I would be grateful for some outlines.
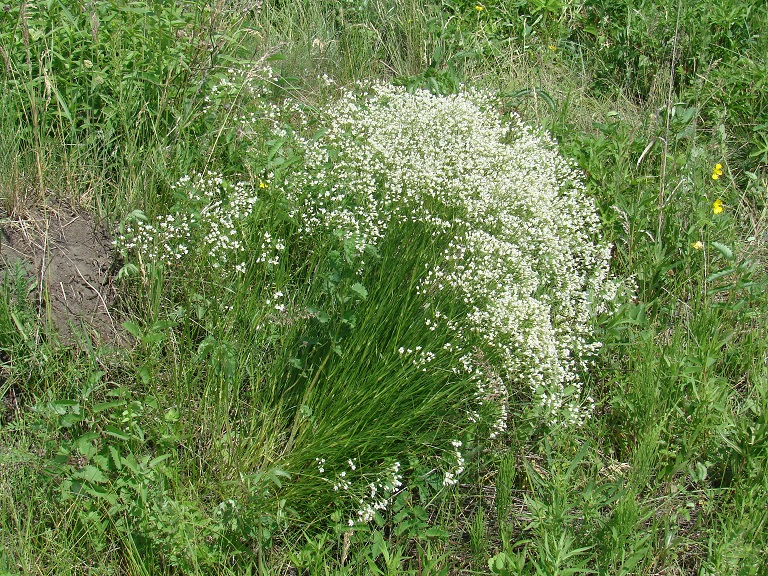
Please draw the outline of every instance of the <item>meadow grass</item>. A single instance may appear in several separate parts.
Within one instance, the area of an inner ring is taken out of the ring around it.
[[[498,2],[320,1],[248,3],[72,2],[20,4],[0,13],[0,187],[3,227],[52,195],[82,204],[114,230],[117,294],[112,313],[124,327],[124,346],[79,338],[73,346],[58,344],[32,298],[36,275],[4,260],[0,309],[0,574],[744,574],[765,574],[768,561],[768,354],[766,328],[766,159],[765,8],[761,2],[686,3]],[[468,132],[456,107],[430,125],[434,111],[476,88],[481,108],[507,127],[500,148],[476,146],[452,165],[449,144],[487,130],[484,117]],[[516,159],[484,165],[482,154],[504,158],[515,142],[528,142],[534,183],[547,182],[554,145],[580,172],[557,168],[558,192],[538,200],[529,181],[501,178]],[[550,332],[536,330],[535,306],[558,311]],[[531,294],[527,316],[496,294]],[[509,196],[482,197],[489,181],[523,200],[508,207]],[[527,213],[537,226],[502,226],[503,219]],[[588,275],[607,264],[610,276],[586,290]],[[529,343],[552,333],[558,337],[548,353]],[[617,291],[610,307],[599,305],[600,285]],[[406,105],[420,99],[431,103],[414,117]],[[501,317],[509,324],[492,339],[487,333]],[[600,245],[611,245],[610,259],[601,264]],[[550,250],[550,232],[563,241]]]

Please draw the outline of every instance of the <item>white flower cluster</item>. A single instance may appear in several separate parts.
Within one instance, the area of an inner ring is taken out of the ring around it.
[[[404,355],[412,355],[413,357],[411,361],[412,365],[420,369],[425,372],[427,371],[426,365],[435,360],[437,356],[432,352],[423,350],[422,346],[416,346],[414,350],[401,347],[398,350],[399,354]]]
[[[269,307],[273,307],[275,311],[281,313],[286,310],[286,305],[284,299],[285,295],[281,290],[277,290],[272,296],[267,298],[265,303]]]
[[[401,88],[376,83],[364,94],[350,92],[327,109],[326,127],[320,136],[294,138],[305,164],[287,179],[283,189],[305,234],[328,229],[354,240],[359,248],[379,242],[395,222],[420,222],[434,235],[450,233],[453,237],[442,260],[424,272],[419,289],[425,297],[442,292],[460,297],[470,310],[463,319],[454,319],[452,352],[461,351],[464,338],[480,337],[487,357],[494,360],[494,373],[477,374],[494,390],[480,393],[485,398],[495,397],[505,404],[508,394],[530,389],[541,401],[551,422],[577,422],[581,401],[578,373],[600,345],[591,341],[590,319],[615,298],[616,285],[607,280],[610,247],[597,243],[599,219],[574,167],[560,156],[553,141],[515,119],[504,123],[490,94],[474,91],[440,97],[423,90],[411,94]],[[432,359],[425,355],[411,360],[424,369]],[[477,369],[477,362],[467,361],[471,370]],[[499,380],[509,392],[499,392]]]
[[[147,221],[144,215],[135,213],[125,232],[118,236],[115,243],[123,252],[136,252],[142,263],[151,262],[169,267],[180,264],[186,256],[193,255],[200,259],[205,258],[214,269],[226,270],[230,265],[237,273],[244,273],[246,269],[243,221],[250,217],[259,201],[252,186],[242,181],[230,186],[219,173],[209,172],[182,177],[174,186],[174,193],[180,200],[172,214],[159,215],[152,221]],[[259,260],[273,265],[279,263],[279,254],[285,247],[283,242],[265,233],[261,246],[262,252]]]
[[[475,400],[478,407],[489,405],[494,408],[495,420],[491,422],[489,438],[493,440],[507,428],[507,423],[509,399],[509,392],[503,381],[489,363],[484,361],[481,351],[476,351],[473,358],[471,374],[477,388]],[[471,420],[478,421],[480,416],[479,411],[469,415]]]
[[[459,476],[465,471],[465,461],[461,452],[462,442],[457,440],[451,442],[453,449],[449,454],[452,466],[445,473],[443,481],[443,486],[448,486],[457,485]]]
[[[357,509],[347,522],[350,527],[360,524],[365,524],[373,520],[376,512],[386,510],[393,497],[400,491],[403,485],[403,479],[400,462],[395,462],[376,475],[357,473],[356,475],[365,485],[361,493],[357,482],[350,479],[354,472],[358,471],[359,463],[354,459],[348,459],[349,475],[347,469],[336,473],[333,479],[326,480],[333,485],[333,490],[354,501]],[[326,461],[324,458],[316,458],[316,463],[320,475],[324,474]]]
[[[258,61],[249,69],[236,69],[230,68],[220,75],[210,87],[208,94],[204,98],[203,112],[210,112],[218,105],[223,105],[228,112],[239,98],[246,96],[250,99],[265,97],[269,92],[269,85],[277,81],[278,79],[271,67],[263,61]],[[244,113],[242,113],[237,117],[242,117]]]

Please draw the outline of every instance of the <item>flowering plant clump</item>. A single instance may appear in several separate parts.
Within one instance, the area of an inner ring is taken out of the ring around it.
[[[250,116],[239,116],[241,134],[253,144],[246,162],[253,176],[249,182],[229,184],[216,173],[183,178],[175,190],[182,208],[152,221],[136,216],[118,242],[125,251],[169,268],[191,260],[242,286],[253,268],[280,265],[294,285],[308,285],[306,302],[288,301],[280,286],[267,293],[267,305],[283,315],[304,307],[301,348],[291,366],[302,371],[294,385],[297,409],[313,416],[296,415],[285,455],[304,471],[313,457],[317,473],[306,474],[307,482],[329,486],[324,502],[336,501],[347,524],[368,523],[408,482],[401,466],[375,471],[384,462],[397,463],[405,453],[430,462],[429,483],[444,487],[458,485],[474,438],[498,439],[507,428],[515,400],[531,399],[547,425],[579,425],[587,415],[592,401],[581,394],[580,374],[600,345],[592,338],[591,321],[615,299],[616,285],[607,278],[610,247],[597,240],[599,219],[574,167],[559,155],[554,141],[515,118],[503,119],[494,95],[472,89],[448,97],[376,83],[347,93],[315,112],[296,102],[263,102]],[[262,228],[257,217],[267,198],[278,205],[285,239],[273,229]],[[287,239],[292,247],[291,263],[280,261]],[[293,265],[303,249],[312,266]],[[314,361],[315,371],[309,383],[302,374]],[[312,491],[310,507],[321,505]]]
[[[244,223],[254,212],[259,201],[252,184],[241,182],[230,184],[219,174],[210,171],[205,174],[197,174],[183,177],[173,187],[178,201],[172,213],[157,216],[151,221],[141,212],[135,210],[114,243],[125,253],[135,253],[140,263],[159,264],[169,269],[179,266],[190,258],[197,262],[207,259],[213,270],[245,273],[247,252]],[[279,263],[280,253],[285,247],[282,240],[265,231],[256,261],[275,265]]]
[[[333,478],[325,476],[325,459],[316,458],[315,462],[321,478],[332,486],[333,492],[341,495],[354,503],[353,510],[345,522],[349,527],[370,522],[378,512],[382,512],[387,509],[394,495],[400,491],[403,485],[403,476],[400,462],[395,461],[391,465],[381,467],[379,471],[366,473],[359,469],[358,462],[353,458],[348,459],[344,468],[336,472]]]
[[[497,398],[505,415],[507,397],[528,389],[536,395],[552,423],[578,423],[583,416],[578,373],[600,345],[590,338],[590,321],[615,298],[616,286],[607,279],[610,246],[597,242],[599,220],[592,200],[587,197],[578,172],[559,154],[553,141],[515,118],[504,123],[491,94],[474,90],[443,98],[422,90],[411,94],[399,87],[376,83],[363,95],[351,92],[326,109],[326,126],[322,137],[295,138],[304,158],[304,168],[289,175],[282,187],[304,234],[326,228],[356,241],[359,250],[379,243],[402,222],[421,222],[426,233],[450,238],[439,261],[425,264],[418,290],[427,300],[438,294],[464,302],[470,310],[462,318],[440,319],[441,310],[426,323],[456,336],[448,353],[465,357],[461,368],[475,374],[479,399]],[[483,345],[480,354],[468,343],[479,338]]]

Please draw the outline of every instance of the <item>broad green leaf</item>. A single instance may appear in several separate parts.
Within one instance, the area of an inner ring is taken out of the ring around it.
[[[103,472],[96,467],[91,465],[85,467],[81,470],[75,473],[74,476],[83,480],[87,482],[96,483],[104,483],[108,482],[108,478],[103,474]]]
[[[308,312],[314,316],[321,324],[327,324],[330,320],[330,316],[323,310],[318,308],[308,307]]]
[[[725,269],[718,272],[712,274],[706,278],[706,282],[711,282],[718,279],[729,275],[735,272],[736,268],[730,267]]]
[[[60,424],[65,427],[69,427],[79,423],[83,420],[83,416],[80,414],[68,414],[60,417]]]
[[[139,474],[140,472],[139,466],[134,455],[130,453],[123,457],[122,458],[122,464],[130,470],[135,474]]]
[[[368,297],[368,292],[364,286],[359,283],[354,283],[349,289],[361,299],[364,300]]]
[[[148,463],[148,467],[150,468],[154,468],[159,464],[171,457],[171,455],[169,454],[163,454],[153,459]]]
[[[121,440],[129,440],[130,436],[120,429],[115,426],[111,425],[105,425],[104,430],[105,434],[117,438]]]
[[[119,452],[115,446],[110,445],[109,450],[111,457],[116,468],[118,470],[122,469],[122,461]]]
[[[118,498],[116,494],[112,490],[96,485],[92,485],[86,489],[86,492],[95,497],[105,500],[112,506],[116,506]]]
[[[134,219],[139,221],[146,222],[148,219],[146,215],[145,215],[143,211],[137,209],[135,210],[134,210],[129,214],[127,218],[130,219]]]
[[[112,408],[116,408],[125,405],[125,400],[117,400],[95,404],[93,407],[93,412],[98,413]]]
[[[91,433],[85,435],[78,439],[77,444],[78,450],[86,460],[91,460],[97,453],[97,448],[92,442]]]
[[[137,339],[141,339],[142,331],[138,324],[128,321],[122,323],[123,328]]]
[[[145,335],[142,339],[143,342],[149,344],[159,343],[165,340],[167,336],[163,333],[150,333]]]
[[[711,244],[713,248],[714,248],[728,260],[733,260],[733,253],[729,247],[721,243],[712,241]]]

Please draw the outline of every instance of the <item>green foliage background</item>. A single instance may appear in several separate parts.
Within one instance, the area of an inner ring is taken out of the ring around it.
[[[251,266],[245,284],[212,270],[205,259],[171,271],[150,265],[120,278],[117,311],[131,345],[115,349],[84,337],[71,347],[61,346],[27,296],[32,283],[22,270],[6,269],[0,291],[0,574],[241,574],[246,573],[359,574],[763,574],[768,561],[768,397],[765,281],[768,142],[768,9],[762,1],[680,2],[675,6],[655,0],[469,2],[404,0],[182,3],[50,0],[7,4],[0,13],[0,186],[4,223],[53,196],[82,204],[116,230],[131,217],[191,209],[171,186],[183,175],[212,168],[233,180],[288,173],[297,160],[288,140],[242,130],[242,118],[258,109],[253,98],[276,103],[292,97],[310,114],[358,79],[378,79],[449,95],[465,83],[499,91],[509,112],[547,129],[583,172],[613,250],[612,274],[636,286],[614,314],[595,319],[603,349],[584,379],[596,407],[583,428],[546,428],[529,397],[516,398],[508,432],[493,444],[465,436],[467,467],[458,486],[446,488],[436,479],[438,427],[413,427],[417,413],[381,413],[381,407],[397,405],[404,380],[424,411],[447,400],[426,397],[432,383],[391,363],[391,334],[409,332],[419,303],[407,291],[414,262],[428,257],[433,246],[394,241],[380,248],[379,262],[400,260],[397,270],[375,269],[381,282],[356,288],[351,260],[336,237],[289,245],[279,266]],[[381,446],[398,446],[406,430],[418,451],[400,453],[408,484],[369,525],[348,529],[348,512],[316,470],[318,458],[326,458],[328,475],[349,471],[344,435],[365,429],[368,435],[357,457],[370,459]],[[288,210],[267,187],[249,229],[290,238]],[[253,70],[268,62],[274,72],[219,90],[230,69]],[[267,311],[266,300],[284,287],[295,321],[284,321]],[[315,427],[318,411],[336,413],[338,429]],[[425,413],[425,421],[451,423],[451,413]],[[255,260],[261,239],[247,238]],[[431,337],[422,322],[413,340]]]

